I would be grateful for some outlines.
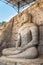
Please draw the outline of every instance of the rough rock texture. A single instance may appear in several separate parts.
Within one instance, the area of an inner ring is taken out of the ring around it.
[[[6,41],[3,42],[3,43],[6,42],[8,46],[10,46],[9,41],[11,43],[11,46],[16,46],[16,43],[14,43],[16,41],[14,40],[16,37],[15,37],[15,33],[16,35],[18,34],[16,33],[18,28],[19,30],[20,26],[22,26],[21,23],[25,21],[25,22],[29,20],[29,22],[32,22],[38,25],[39,28],[39,37],[41,37],[39,38],[40,39],[41,44],[43,44],[42,42],[43,42],[43,31],[42,31],[43,30],[42,25],[43,24],[43,18],[42,18],[43,17],[43,0],[37,0],[36,3],[33,4],[33,5],[28,8],[26,10],[11,19],[10,22],[7,23],[5,28],[5,30],[3,34],[4,35],[4,38]],[[24,16],[22,16],[23,14]],[[29,13],[31,13],[29,14]],[[8,32],[6,33],[6,32]],[[24,15],[25,14],[25,15]],[[29,20],[30,19],[30,20]],[[21,21],[22,21],[22,22]],[[24,23],[23,23],[24,24]],[[41,25],[41,26],[40,25]],[[9,29],[8,29],[9,28]],[[7,29],[8,29],[8,30]],[[42,32],[41,31],[42,31]],[[8,44],[9,44],[9,45]]]
[[[11,22],[9,22],[6,25],[5,29],[4,29],[3,33],[2,33],[3,37],[0,39],[1,40],[1,44],[3,44],[2,47],[0,47],[0,50],[1,50],[1,48],[6,48],[6,47],[10,47],[13,46],[13,47],[16,46],[16,43],[14,39],[17,38],[15,37],[15,33],[17,37],[17,33],[16,33],[18,29],[22,26],[24,23],[21,25],[22,22],[27,22],[29,20],[29,22],[32,22],[38,26],[38,29],[39,29],[39,45],[38,45],[39,52],[40,54],[43,54],[43,0],[37,0],[36,3],[33,4],[33,5],[28,8],[26,10],[11,19],[12,19],[10,20]],[[30,64],[30,65],[43,65],[43,63],[40,64],[40,63],[36,64],[33,63],[33,64]],[[29,63],[27,64],[24,63],[24,64],[22,64],[22,65],[29,65]],[[17,65],[21,65],[21,63]],[[25,14],[24,16],[21,15]],[[27,12],[29,12],[27,13]],[[29,14],[29,16],[28,15]],[[9,43],[11,43],[9,44]],[[34,60],[36,60],[34,59]],[[30,20],[29,20],[30,19]],[[22,22],[21,21],[22,21]],[[15,43],[14,43],[15,42]],[[42,56],[43,57],[43,56]],[[40,60],[40,59],[39,59]],[[42,59],[43,60],[43,59]],[[4,61],[5,62],[5,61]],[[4,65],[4,64],[3,65]],[[10,64],[9,65],[10,65]]]
[[[14,58],[10,58],[2,56],[1,58],[0,56],[0,63],[5,64],[3,65],[8,65],[6,64],[11,65],[9,64],[13,65],[11,64],[18,65],[43,65],[43,57],[42,59],[43,56],[38,57],[40,58],[32,59],[26,59]]]
[[[1,40],[3,36],[2,35],[2,34],[4,30],[4,26],[0,26],[0,45],[1,43],[2,40]]]
[[[1,43],[0,47],[0,51],[5,48],[7,47],[11,47],[11,40],[12,32],[12,28],[13,24],[11,23],[13,23],[13,19],[12,18],[9,22],[4,25],[4,27],[1,32],[2,32],[0,36],[0,45]]]
[[[31,22],[31,15],[28,13],[26,13],[22,14],[24,13],[20,14],[13,18],[14,21],[12,31],[12,43],[14,44],[15,41],[15,47],[17,43],[17,41],[18,31],[20,27],[24,24],[28,22]],[[22,25],[22,23],[23,23],[23,24]]]
[[[3,50],[3,52],[2,52],[3,54],[8,56],[13,54],[13,57],[18,57],[18,58],[36,58],[38,54],[38,52],[36,46],[38,44],[38,29],[37,26],[35,26],[35,24],[32,24],[32,23],[26,23],[26,24],[24,24],[23,26],[19,28],[19,31],[18,31],[20,35],[20,38],[21,40],[18,39],[18,40],[16,39],[18,41],[19,40],[21,43],[17,43],[18,45],[17,45],[17,50],[14,50],[17,51],[18,50],[18,51],[20,51],[20,53],[16,54],[13,51],[15,48],[13,48],[12,52],[11,52],[11,49],[8,49],[8,51],[7,51],[7,49],[6,50]],[[21,47],[18,49],[18,47]],[[10,51],[10,53],[7,52]],[[31,34],[33,35],[31,36]],[[19,46],[19,44],[21,45]],[[32,37],[32,40],[31,37]],[[10,53],[12,53],[10,54]],[[31,32],[31,33],[30,32]],[[33,53],[32,52],[33,52]],[[14,54],[13,53],[14,53]],[[26,53],[26,54],[25,54]],[[10,57],[11,57],[11,56]]]

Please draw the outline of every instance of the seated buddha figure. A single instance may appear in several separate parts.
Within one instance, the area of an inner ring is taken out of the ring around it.
[[[18,32],[17,39],[16,48],[12,47],[13,48],[7,48],[2,51],[2,54],[8,57],[21,58],[26,58],[30,59],[35,58],[38,56],[38,51],[36,45],[37,47],[38,41],[38,29],[36,25],[32,23],[31,22],[30,24],[28,19],[25,23],[21,21],[21,25],[23,25],[16,31]],[[25,18],[22,14],[22,18],[24,18],[25,20]],[[24,15],[25,15],[25,14],[24,13]]]

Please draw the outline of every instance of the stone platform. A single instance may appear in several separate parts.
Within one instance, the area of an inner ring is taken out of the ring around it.
[[[2,56],[1,58],[0,56],[0,65],[43,65],[43,56],[38,57],[40,58],[32,59],[24,59],[20,58],[22,59],[18,58],[10,58]]]

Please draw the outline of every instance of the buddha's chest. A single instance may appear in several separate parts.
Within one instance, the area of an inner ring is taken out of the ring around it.
[[[32,39],[31,30],[30,32],[29,27],[26,27],[28,28],[23,28],[25,29],[21,30],[20,34],[21,40],[20,38],[21,44],[21,46],[23,46],[29,43]]]

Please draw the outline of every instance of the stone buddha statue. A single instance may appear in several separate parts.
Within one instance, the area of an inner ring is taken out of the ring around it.
[[[18,29],[17,29],[16,47],[7,48],[5,49],[2,52],[3,55],[7,56],[7,57],[15,57],[15,58],[29,58],[29,59],[36,58],[38,56],[38,50],[37,50],[37,47],[36,47],[38,43],[38,29],[37,26],[34,24],[33,23],[29,23],[31,21],[29,20],[29,16],[28,19],[26,21],[20,21],[21,22],[21,26],[20,27],[18,27]],[[28,16],[27,14],[24,14],[20,17],[23,18],[23,20],[26,18],[26,16]],[[25,15],[27,15],[25,16]],[[31,16],[30,16],[31,17]]]

